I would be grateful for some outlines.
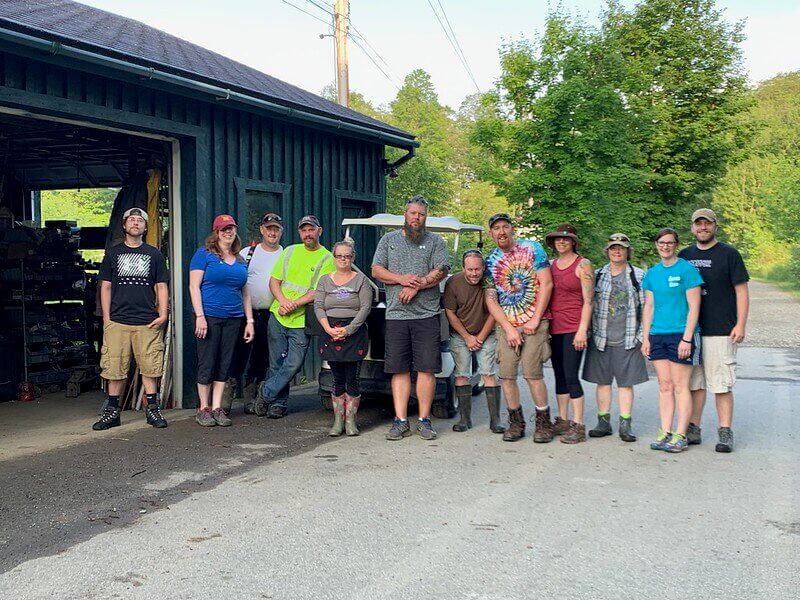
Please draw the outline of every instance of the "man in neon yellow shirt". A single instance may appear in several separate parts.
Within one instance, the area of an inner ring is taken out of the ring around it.
[[[278,398],[281,391],[292,379],[302,367],[310,341],[305,332],[305,305],[313,302],[317,282],[322,275],[334,272],[335,268],[331,253],[318,242],[323,230],[318,219],[311,214],[299,219],[298,232],[302,243],[289,246],[283,251],[273,269],[269,287],[275,298],[270,308],[274,318],[270,319],[268,327],[268,339],[270,351],[270,368],[255,405],[256,415],[272,418],[281,418],[287,414],[286,398]]]

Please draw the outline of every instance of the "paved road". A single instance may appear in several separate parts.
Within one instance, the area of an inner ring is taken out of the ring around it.
[[[362,437],[329,442],[323,437],[327,416],[316,410],[312,395],[300,400],[301,410],[280,423],[249,420],[229,430],[200,431],[184,420],[166,438],[151,430],[134,431],[125,443],[110,438],[27,459],[27,471],[3,487],[2,558],[6,571],[0,578],[0,597],[17,598],[355,598],[631,598],[680,595],[698,598],[796,598],[800,579],[800,468],[797,461],[800,425],[800,351],[796,348],[743,348],[737,396],[736,452],[726,456],[713,452],[714,410],[707,412],[703,425],[707,443],[678,456],[649,451],[646,444],[656,431],[655,381],[638,389],[635,425],[641,441],[630,445],[611,437],[572,447],[561,444],[503,443],[486,429],[486,410],[477,411],[477,429],[458,435],[440,420],[440,439],[429,444],[415,437],[394,444],[383,441],[385,413],[377,407],[366,412],[367,429]],[[0,477],[6,484],[16,471],[2,464]],[[800,305],[788,303],[786,307],[800,324]],[[773,310],[756,301],[753,314]]]

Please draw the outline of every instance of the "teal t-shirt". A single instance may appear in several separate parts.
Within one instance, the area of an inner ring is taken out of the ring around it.
[[[654,310],[650,333],[658,335],[667,334],[684,333],[689,308],[685,292],[704,283],[698,270],[686,260],[679,258],[673,265],[666,267],[661,263],[652,266],[647,272],[642,282],[642,289],[652,292],[654,299]],[[695,331],[700,331],[698,326]]]

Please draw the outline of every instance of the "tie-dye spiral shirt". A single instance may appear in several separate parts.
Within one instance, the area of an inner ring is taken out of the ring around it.
[[[515,327],[519,327],[532,318],[535,312],[538,292],[538,283],[536,272],[549,266],[547,255],[541,244],[535,240],[517,239],[515,247],[506,253],[496,247],[486,259],[484,288],[493,288],[497,291],[499,303],[510,323]]]

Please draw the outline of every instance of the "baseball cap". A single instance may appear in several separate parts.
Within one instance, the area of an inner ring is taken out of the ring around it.
[[[717,222],[717,218],[715,212],[708,208],[700,208],[695,211],[692,215],[691,222],[693,223],[698,220],[702,218],[715,223]]]
[[[629,238],[625,234],[619,233],[614,233],[609,236],[608,241],[604,249],[607,250],[613,246],[621,246],[625,248],[630,248],[631,244]]]
[[[488,227],[491,228],[496,221],[504,220],[508,222],[509,224],[513,224],[510,215],[507,213],[497,213],[488,218]]]
[[[142,209],[137,207],[132,207],[134,208],[130,208],[123,213],[123,222],[127,220],[131,216],[138,216],[142,218],[146,222],[148,222],[148,215],[146,211]]]
[[[304,225],[308,224],[312,225],[316,227],[321,227],[320,223],[316,216],[312,215],[306,215],[299,220],[298,225],[298,229]]]
[[[261,225],[276,225],[282,227],[283,220],[278,214],[274,213],[266,213],[263,217],[261,221]]]
[[[212,230],[217,231],[229,226],[238,226],[234,218],[230,215],[225,214],[221,214],[216,217],[213,222],[212,226]]]

